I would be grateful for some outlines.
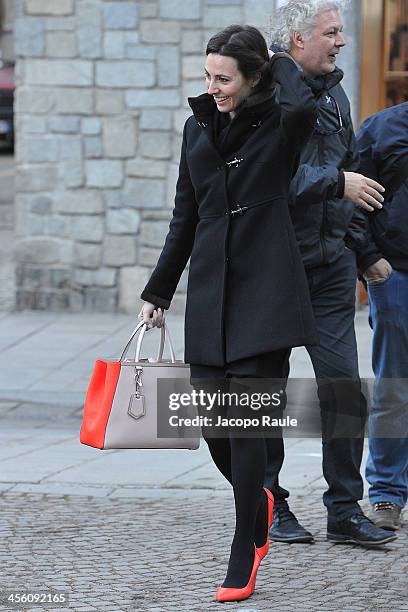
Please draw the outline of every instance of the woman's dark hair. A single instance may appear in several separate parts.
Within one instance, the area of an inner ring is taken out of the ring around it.
[[[211,37],[207,44],[206,53],[208,55],[212,53],[234,58],[237,61],[238,67],[243,76],[248,79],[261,79],[255,89],[260,90],[270,88],[272,81],[271,73],[269,67],[269,56],[266,42],[260,31],[256,27],[245,25],[231,25]]]

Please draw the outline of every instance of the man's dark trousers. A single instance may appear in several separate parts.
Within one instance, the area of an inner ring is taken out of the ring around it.
[[[309,285],[315,317],[319,333],[320,345],[308,348],[317,381],[321,411],[323,462],[323,473],[329,487],[322,497],[330,518],[341,520],[361,511],[358,501],[363,498],[363,482],[360,472],[364,441],[363,434],[367,408],[359,380],[357,349],[354,326],[356,279],[356,260],[354,252],[346,248],[343,255],[334,263],[307,270]],[[284,442],[278,438],[267,438],[268,460],[265,484],[274,494],[276,507],[286,503],[289,492],[279,486],[279,474],[284,458]],[[342,431],[349,437],[339,437]]]

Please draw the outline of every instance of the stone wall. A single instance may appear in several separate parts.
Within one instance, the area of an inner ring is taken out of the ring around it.
[[[267,29],[273,0],[17,0],[16,46],[18,85],[16,93],[17,167],[17,308],[136,312],[139,306],[139,294],[157,260],[167,229],[174,197],[183,124],[189,113],[186,97],[204,92],[203,55],[206,41],[212,33],[231,23],[249,23]],[[183,310],[186,277],[184,273],[172,308],[173,312]]]

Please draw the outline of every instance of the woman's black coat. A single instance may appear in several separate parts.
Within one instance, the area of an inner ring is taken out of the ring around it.
[[[289,215],[288,204],[289,184],[297,168],[299,151],[312,132],[316,119],[314,98],[295,63],[284,54],[278,54],[271,62],[274,79],[280,86],[280,105],[270,97],[257,104],[256,95],[249,97],[223,134],[224,145],[221,153],[214,140],[214,122],[218,113],[213,98],[207,94],[189,100],[194,114],[185,124],[174,212],[166,242],[157,265],[142,295],[142,299],[168,309],[182,273],[191,254],[187,298],[185,333],[185,359],[187,363],[217,366],[283,348],[316,343],[317,337],[305,274]]]

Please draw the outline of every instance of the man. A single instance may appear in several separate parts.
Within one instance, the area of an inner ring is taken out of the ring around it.
[[[314,134],[301,153],[300,166],[292,182],[293,210],[292,218],[308,278],[314,312],[321,344],[308,349],[317,379],[322,418],[323,472],[329,487],[322,498],[328,511],[327,539],[337,542],[352,542],[365,546],[377,546],[393,540],[396,536],[377,527],[363,514],[358,502],[363,496],[363,482],[360,474],[366,406],[360,387],[354,325],[356,280],[357,276],[356,253],[366,242],[366,216],[358,207],[371,212],[381,206],[383,187],[376,182],[356,172],[359,166],[348,100],[340,84],[343,74],[335,65],[337,55],[346,43],[342,33],[343,27],[340,15],[341,3],[318,0],[289,1],[277,11],[273,21],[272,50],[282,49],[289,52],[302,70],[317,99],[319,115]],[[283,440],[268,439],[268,466],[265,486],[271,489],[275,497],[274,523],[271,530],[271,539],[283,542],[312,542],[314,537],[300,525],[287,503],[288,491],[279,486],[278,475],[284,459]],[[345,425],[343,436],[337,433],[348,420],[348,415],[357,422],[357,434]],[[374,260],[366,262],[368,267]]]
[[[372,505],[374,522],[382,528],[394,531],[400,527],[402,510],[407,502],[408,491],[408,258],[408,101],[375,114],[365,121],[361,127],[357,140],[361,156],[361,167],[366,175],[381,182],[386,188],[386,200],[383,210],[370,217],[371,238],[365,250],[365,255],[376,261],[363,272],[368,286],[370,306],[370,320],[373,330],[373,344],[372,363],[376,379],[372,406],[369,418],[369,455],[366,468],[366,478],[370,484],[369,498]]]

